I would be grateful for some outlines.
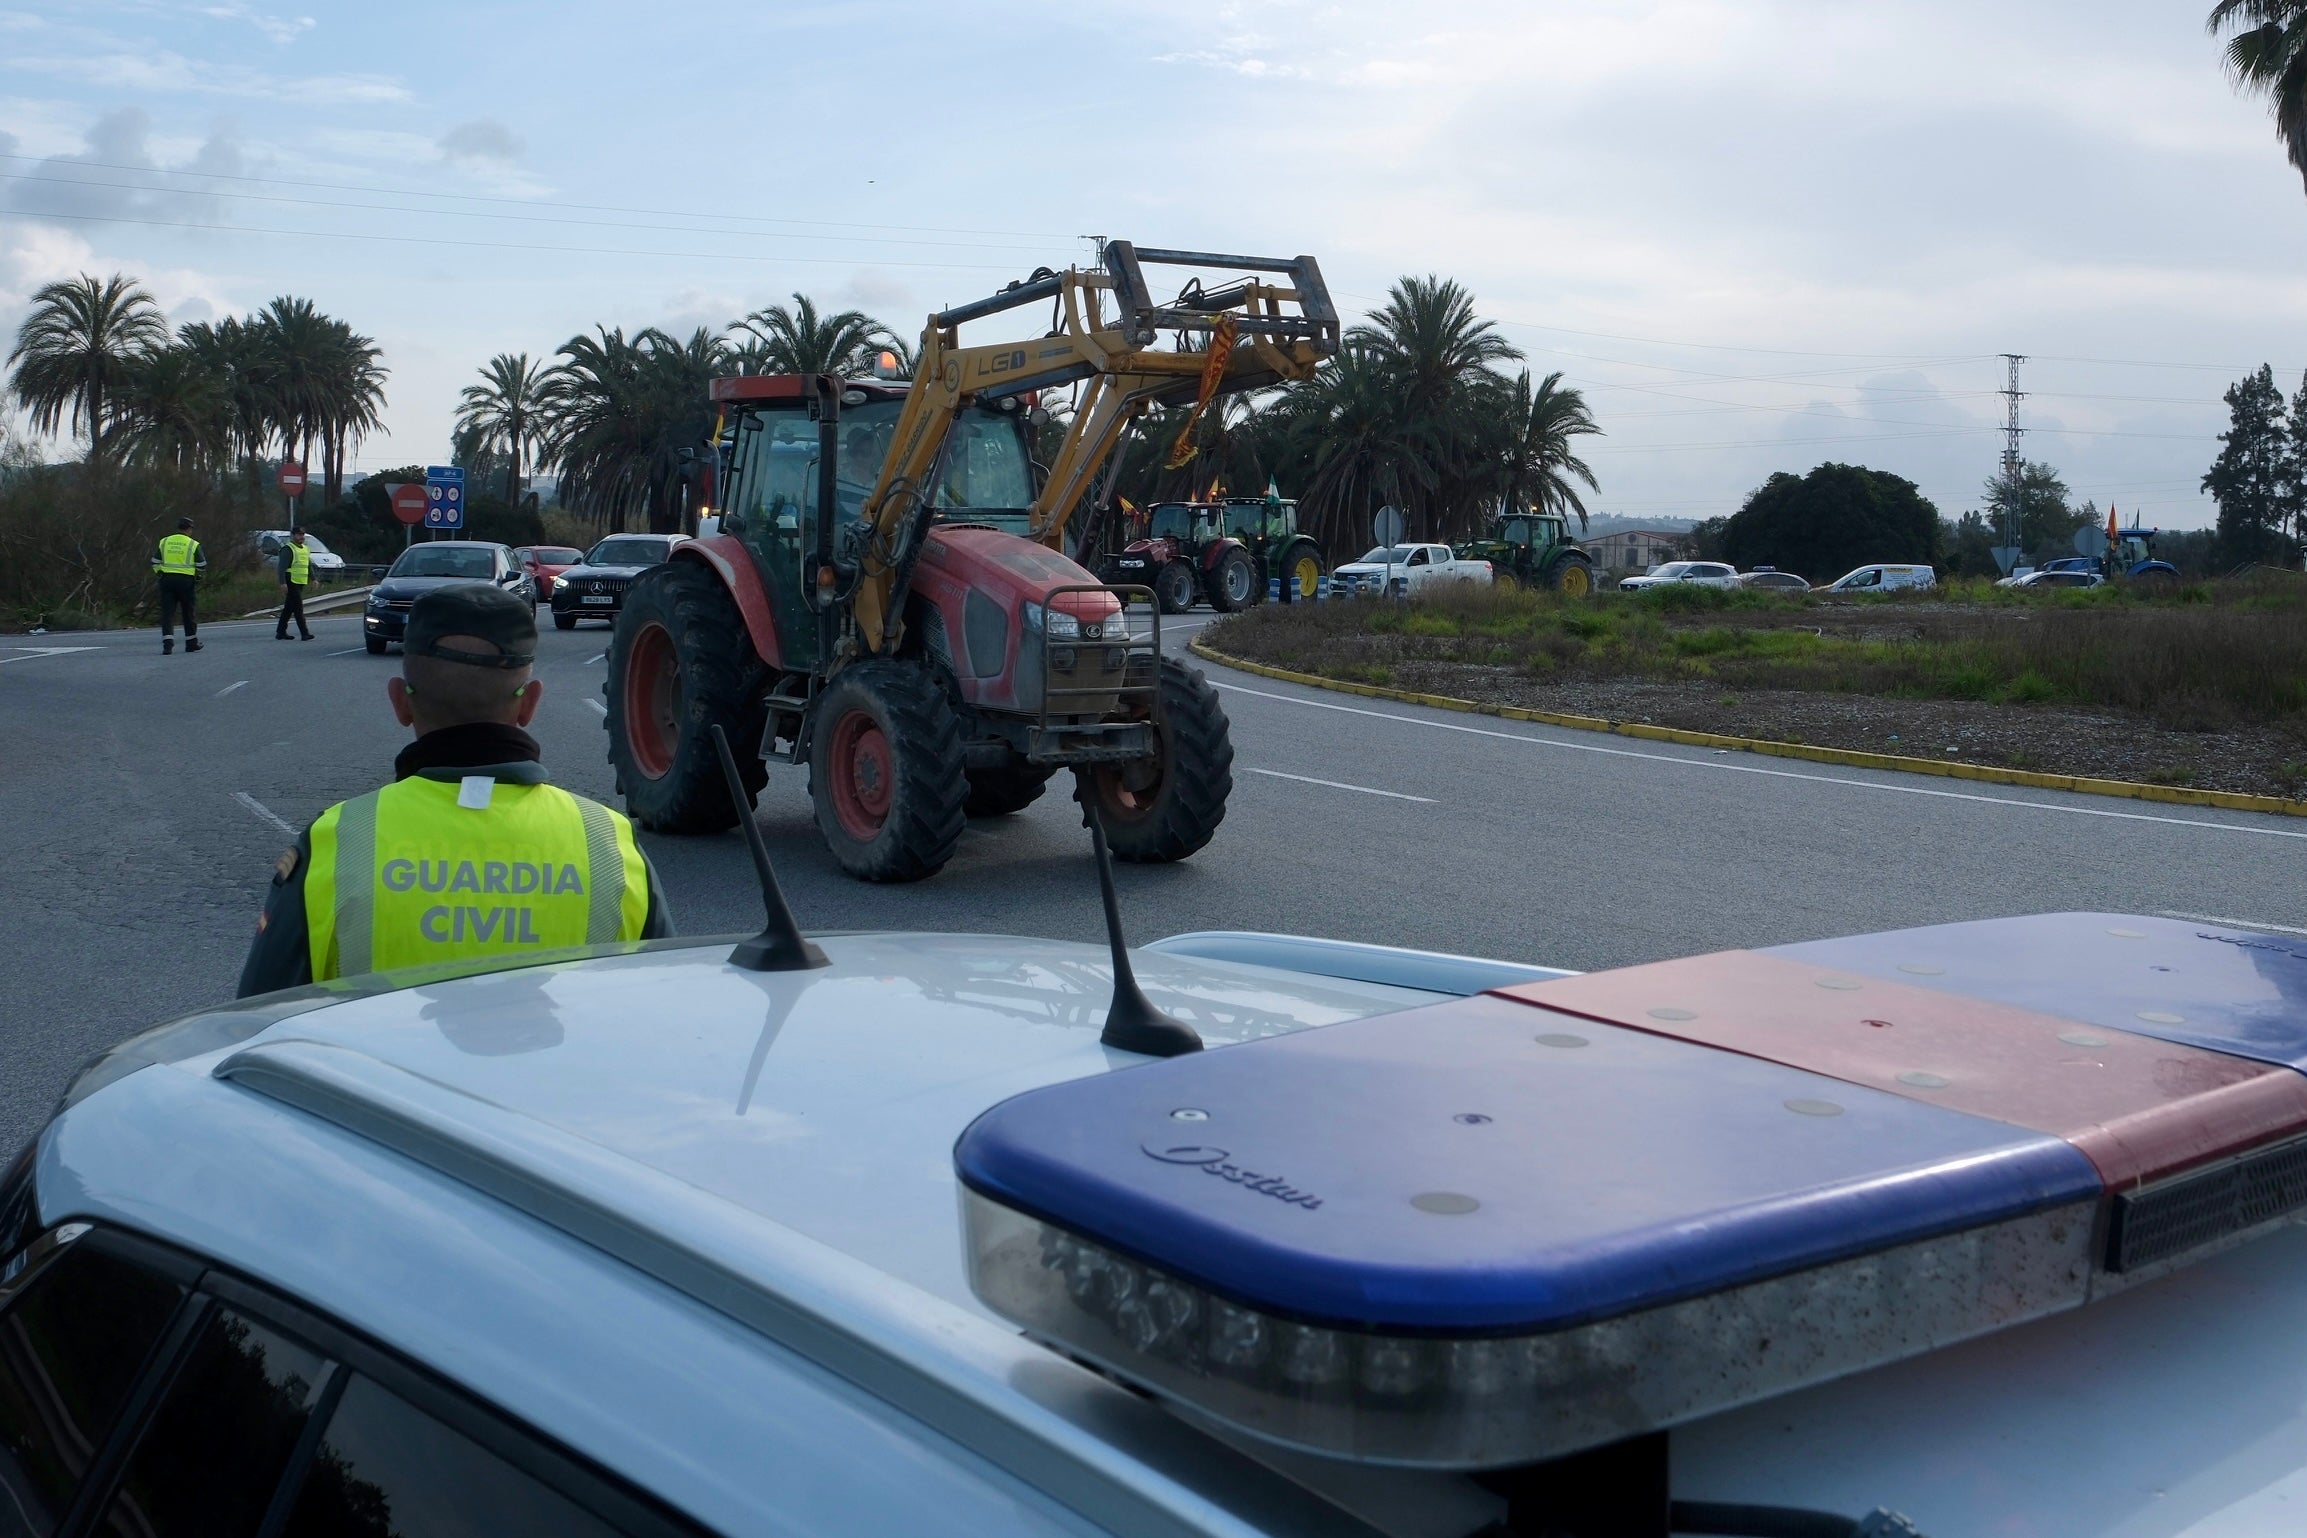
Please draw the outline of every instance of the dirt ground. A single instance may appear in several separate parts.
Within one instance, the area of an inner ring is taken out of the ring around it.
[[[1913,700],[1790,691],[1751,691],[1733,694],[1703,684],[1632,679],[1537,682],[1518,669],[1405,660],[1397,665],[1393,687],[1542,710],[1756,738],[2057,773],[2288,797],[2307,795],[2307,738],[2274,726],[2185,733],[2134,720],[2036,705],[2003,705],[1951,700]]]

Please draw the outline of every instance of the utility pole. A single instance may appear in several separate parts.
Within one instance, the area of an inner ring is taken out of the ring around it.
[[[2025,397],[2019,386],[2019,368],[2026,360],[2023,355],[2002,354],[2007,366],[2007,384],[2000,393],[2006,398],[2007,413],[2004,431],[2006,442],[2002,457],[2009,525],[2006,543],[2015,549],[2020,543],[2020,523],[2019,500],[2021,473],[2020,441],[2023,430],[2019,423],[2019,402]]]

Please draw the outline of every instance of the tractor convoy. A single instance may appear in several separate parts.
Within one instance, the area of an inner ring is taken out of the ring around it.
[[[1157,502],[1148,511],[1147,532],[1101,564],[1107,581],[1150,584],[1164,614],[1184,613],[1204,598],[1216,611],[1230,613],[1262,602],[1272,586],[1282,601],[1316,599],[1325,580],[1325,561],[1319,544],[1297,528],[1296,503],[1271,495],[1261,498],[1222,498],[1208,502]]]
[[[1181,860],[1206,845],[1225,813],[1232,756],[1225,713],[1201,673],[1161,654],[1159,583],[1106,584],[1063,554],[1065,526],[1129,424],[1145,411],[1306,378],[1338,348],[1339,321],[1316,262],[1152,249],[1111,241],[1097,269],[1044,270],[987,298],[930,316],[910,383],[816,375],[756,375],[716,380],[719,532],[684,542],[628,589],[609,652],[605,699],[611,763],[631,815],[657,832],[718,832],[739,817],[716,758],[712,727],[739,745],[744,789],[757,794],[771,760],[806,765],[816,824],[838,864],[861,879],[902,882],[932,875],[950,859],[968,816],[1015,812],[1035,800],[1058,769],[1070,769],[1120,859]],[[1230,503],[1202,541],[1181,518],[1196,560],[1207,545],[1226,572],[1212,590],[1236,606],[1263,592],[1262,564],[1318,585],[1320,553],[1294,535],[1294,515],[1260,515],[1257,544],[1236,535]],[[1041,392],[1080,386],[1068,432],[1046,471],[1029,454],[1029,427],[1044,421]],[[1046,336],[962,346],[962,326],[1030,306],[1050,306]],[[1174,299],[1156,300],[1145,275],[1150,266],[1191,271]]]

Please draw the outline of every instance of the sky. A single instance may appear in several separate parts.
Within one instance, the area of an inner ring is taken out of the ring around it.
[[[2171,528],[2212,521],[2198,482],[2217,451],[2226,386],[2264,361],[2290,395],[2307,365],[2307,199],[2259,104],[2229,87],[2200,0],[1449,0],[1419,5],[1301,0],[799,0],[702,8],[469,0],[271,10],[233,0],[81,0],[0,11],[0,333],[11,338],[39,284],[84,272],[136,275],[178,324],[245,312],[298,293],[378,341],[391,374],[384,430],[358,450],[362,470],[443,459],[458,392],[496,352],[544,356],[593,326],[718,327],[799,291],[916,334],[929,309],[981,296],[1038,266],[1090,260],[1089,238],[1318,258],[1342,310],[1366,311],[1406,272],[1457,278],[1539,375],[1560,369],[1595,409],[1593,511],[1645,520],[1725,515],[1770,474],[1839,459],[1907,475],[1949,516],[1976,507],[2001,454],[2005,353],[2020,353],[2025,454],[2059,469],[2076,495]]]

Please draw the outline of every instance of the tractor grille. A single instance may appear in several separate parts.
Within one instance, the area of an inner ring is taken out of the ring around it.
[[[2279,1142],[2114,1198],[2105,1269],[2119,1274],[2189,1251],[2307,1207],[2307,1137]]]

